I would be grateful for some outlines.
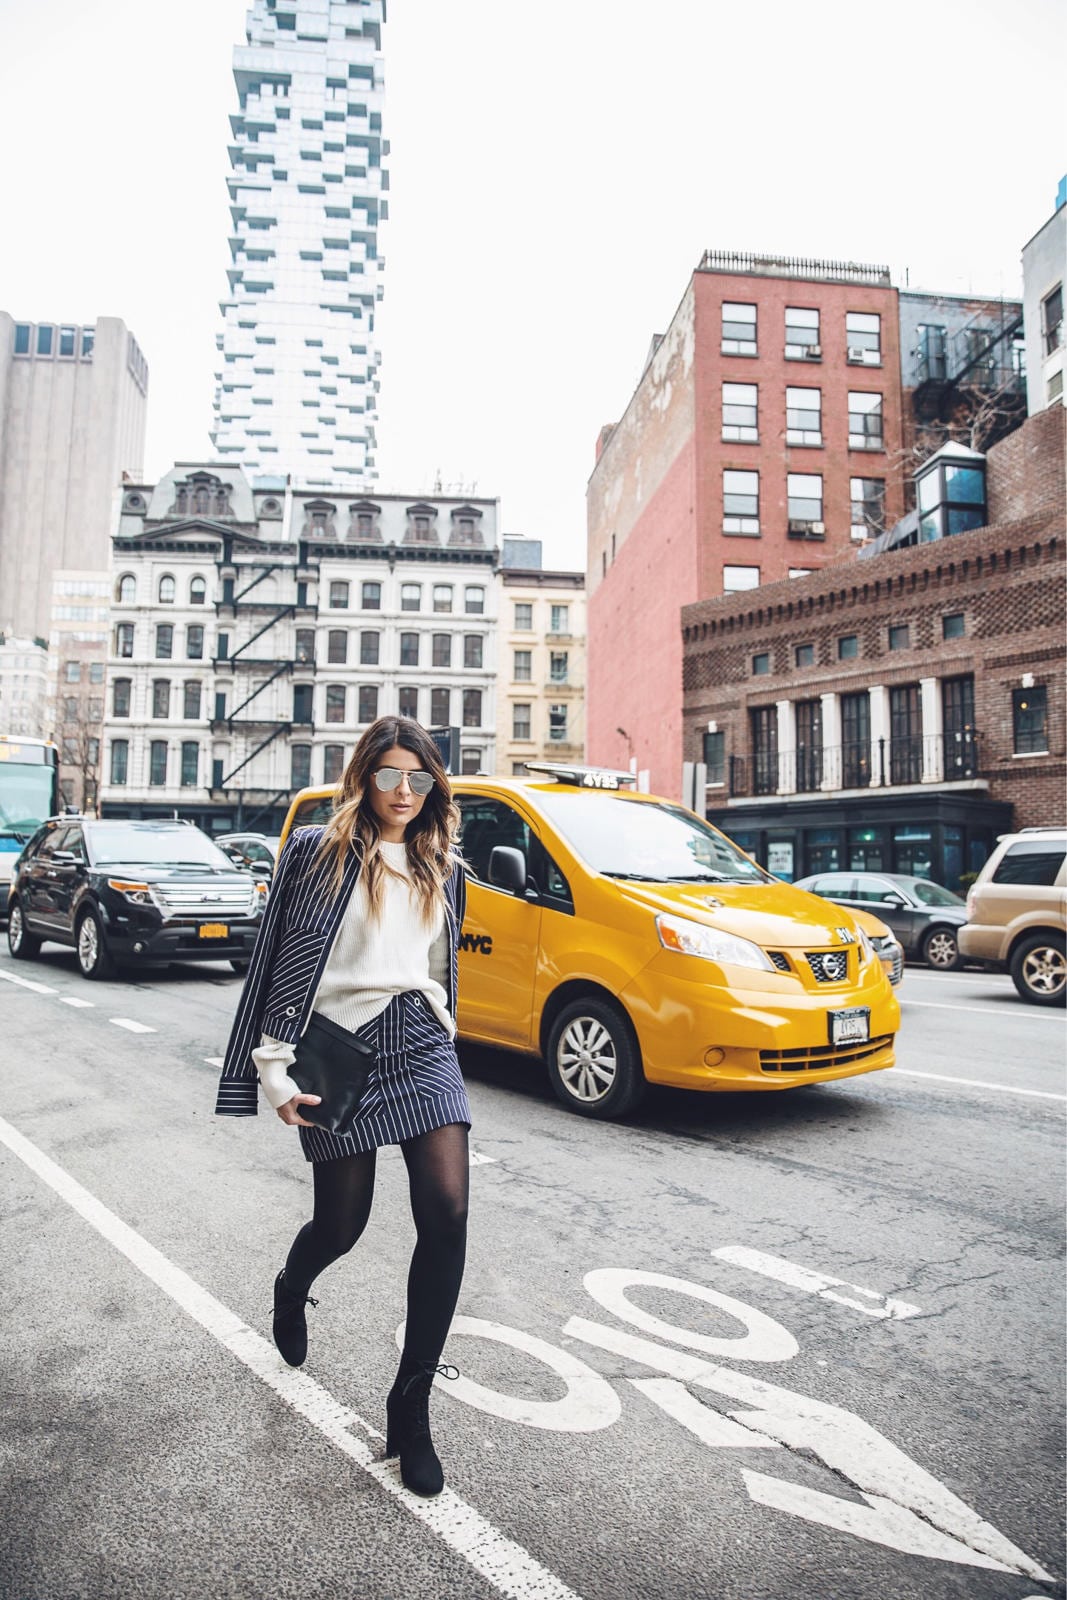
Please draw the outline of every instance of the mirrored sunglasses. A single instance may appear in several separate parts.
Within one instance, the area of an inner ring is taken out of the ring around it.
[[[394,767],[387,766],[376,770],[374,776],[376,787],[382,792],[389,793],[398,788],[405,776],[413,793],[424,797],[433,788],[435,780],[432,774],[423,770],[404,772]]]

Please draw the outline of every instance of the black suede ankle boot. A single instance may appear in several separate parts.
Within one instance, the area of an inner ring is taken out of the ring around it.
[[[431,1497],[440,1493],[444,1486],[443,1470],[431,1437],[428,1412],[430,1392],[436,1372],[452,1380],[460,1375],[456,1367],[415,1361],[404,1355],[392,1388],[387,1398],[387,1425],[386,1458],[399,1455],[402,1481],[410,1491],[424,1497]]]
[[[306,1359],[308,1340],[308,1334],[305,1311],[305,1305],[317,1306],[318,1301],[303,1293],[291,1291],[286,1284],[283,1269],[276,1277],[274,1288],[273,1329],[274,1343],[289,1366],[300,1367]]]

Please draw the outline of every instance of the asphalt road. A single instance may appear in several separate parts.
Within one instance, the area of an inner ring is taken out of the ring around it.
[[[291,1235],[307,1213],[310,1179],[293,1135],[273,1117],[214,1119],[214,1084],[239,981],[206,964],[129,983],[87,984],[68,953],[49,946],[38,963],[0,962],[0,1212],[3,1218],[0,1594],[7,1600],[370,1597],[704,1600],[1013,1600],[1064,1593],[1062,1414],[1064,1016],[1022,1005],[1005,978],[908,970],[898,1069],[814,1090],[716,1097],[655,1091],[628,1125],[589,1124],[556,1107],[534,1062],[463,1049],[474,1115],[470,1263],[449,1354],[464,1374],[434,1398],[435,1432],[451,1488],[438,1502],[415,1502],[378,1458],[411,1234],[398,1153],[382,1157],[375,1214],[358,1250],[320,1279],[307,1369],[291,1373],[269,1345],[270,1286]]]

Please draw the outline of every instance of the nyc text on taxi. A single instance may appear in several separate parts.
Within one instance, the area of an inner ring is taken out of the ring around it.
[[[459,1032],[466,1039],[543,1056],[557,1097],[572,1110],[590,1116],[617,1117],[636,1107],[649,1082],[696,1090],[779,1090],[891,1067],[900,1009],[868,936],[849,912],[772,878],[712,826],[673,801],[633,792],[630,774],[545,763],[528,766],[529,778],[456,777],[452,786],[462,817],[461,845],[469,873],[467,911],[460,943]],[[333,789],[308,789],[295,796],[284,830],[328,816]]]

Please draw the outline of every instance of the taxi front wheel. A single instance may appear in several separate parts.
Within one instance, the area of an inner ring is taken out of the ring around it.
[[[623,1116],[637,1107],[647,1086],[641,1066],[639,1050],[630,1022],[623,1011],[607,999],[591,997],[575,1000],[564,1006],[551,1027],[546,1054],[548,1071],[553,1090],[563,1104],[580,1115],[606,1119]]]

